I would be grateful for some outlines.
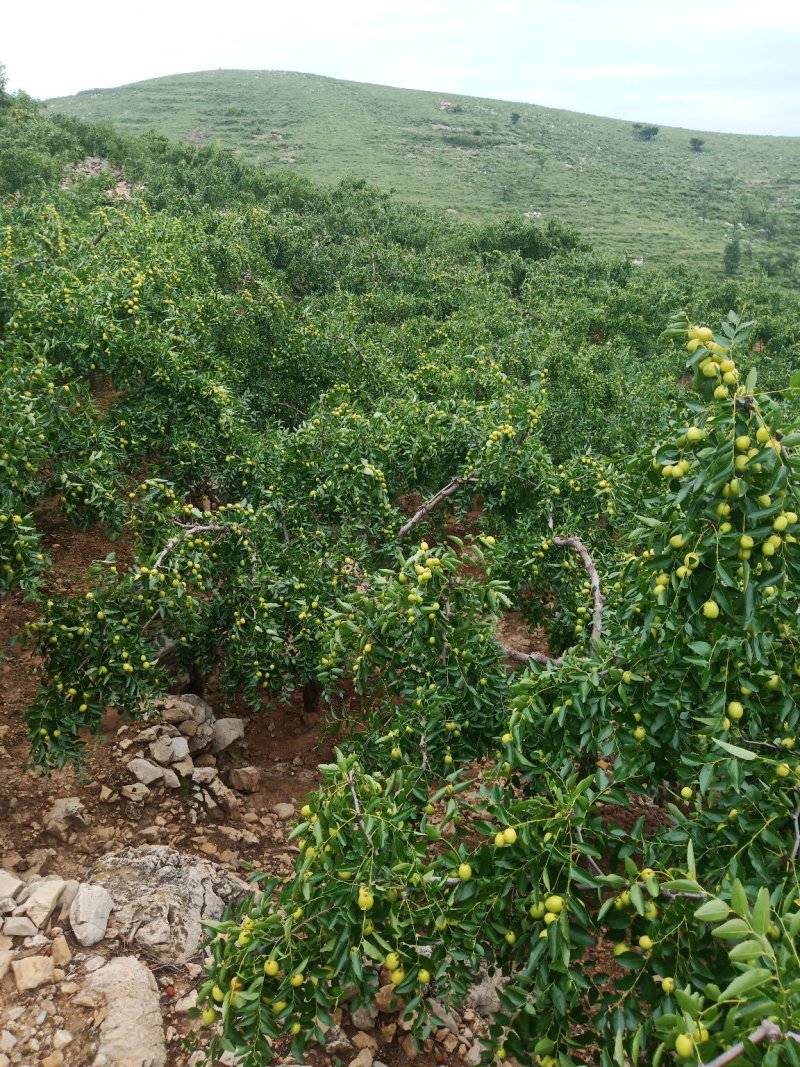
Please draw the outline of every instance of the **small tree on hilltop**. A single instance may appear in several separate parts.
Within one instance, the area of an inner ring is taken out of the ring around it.
[[[703,151],[703,147],[705,143],[704,139],[697,137],[692,137],[689,142],[691,150],[698,153]]]

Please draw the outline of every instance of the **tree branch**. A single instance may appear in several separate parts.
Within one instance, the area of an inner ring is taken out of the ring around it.
[[[477,482],[480,472],[476,470],[469,475],[455,478],[421,506],[415,514],[403,525],[398,533],[398,540],[403,539],[416,525],[445,500],[454,495],[464,484]]]
[[[561,547],[569,547],[575,550],[582,560],[590,578],[594,598],[593,623],[591,637],[592,642],[598,640],[602,632],[602,615],[604,600],[597,571],[585,546],[581,540],[575,537],[563,537],[557,536],[553,538],[553,543]],[[527,663],[532,660],[544,666],[562,667],[564,663],[563,657],[551,657],[539,652],[524,653],[507,647],[502,647],[504,656],[521,663]]]
[[[420,736],[419,747],[423,770],[428,771],[430,770],[430,764],[425,734],[423,731]]]
[[[521,663],[527,663],[532,660],[539,663],[544,666],[552,666],[557,668],[563,666],[564,662],[563,657],[550,657],[540,652],[534,651],[527,653],[516,650],[509,647],[503,646],[502,651],[505,658],[511,659]]]
[[[156,570],[160,567],[164,560],[177,546],[184,538],[194,534],[210,532],[225,533],[235,532],[240,534],[244,532],[241,527],[231,525],[209,524],[196,524],[188,526],[181,526],[181,532],[170,539],[157,557],[150,570]]]
[[[37,258],[31,258],[18,261],[11,264],[11,269],[17,269],[26,266],[37,264],[46,264],[51,262],[51,257],[39,257]]]
[[[800,805],[795,810],[791,817],[794,825],[795,835],[795,839],[793,848],[789,858],[790,864],[794,862],[800,850]]]
[[[778,1025],[768,1020],[764,1020],[757,1029],[748,1036],[747,1043],[756,1045],[766,1041],[771,1043],[785,1037],[796,1042],[800,1043],[800,1035],[793,1032],[788,1032],[784,1034]],[[713,1060],[701,1065],[701,1067],[724,1067],[740,1057],[747,1051],[743,1042],[739,1042],[719,1055]]]
[[[561,537],[557,536],[553,538],[553,543],[559,546],[572,548],[580,557],[589,575],[594,599],[593,622],[591,637],[593,642],[600,638],[602,631],[602,615],[604,600],[597,571],[585,546],[581,540],[575,537]]]
[[[354,808],[359,826],[362,832],[369,842],[369,836],[367,832],[354,782],[354,773],[351,768],[348,773],[348,782],[354,805]]]

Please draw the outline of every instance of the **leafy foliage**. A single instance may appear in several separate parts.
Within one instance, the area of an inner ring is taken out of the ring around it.
[[[125,170],[127,196],[109,195],[107,176],[22,183],[0,206],[0,370],[4,382],[0,436],[0,583],[36,602],[28,634],[39,656],[42,690],[27,715],[33,755],[43,770],[81,760],[83,740],[110,705],[136,716],[169,684],[169,670],[218,675],[223,691],[263,710],[300,687],[339,721],[341,744],[293,832],[300,849],[295,876],[280,887],[255,875],[258,892],[209,929],[210,964],[199,1002],[220,1029],[217,1043],[253,1065],[269,1061],[274,1040],[288,1036],[299,1058],[347,993],[371,1002],[382,979],[392,984],[420,1040],[436,1025],[429,993],[458,1001],[481,968],[505,978],[484,1053],[543,1065],[704,1062],[740,1040],[764,1046],[762,1063],[797,1064],[798,994],[798,637],[800,470],[795,305],[751,281],[713,287],[682,271],[649,274],[591,252],[569,227],[514,222],[459,230],[352,181],[329,191],[269,175],[225,154],[43,118],[23,99],[0,111],[0,134],[16,144],[32,121],[76,158],[91,147]],[[97,561],[81,594],[53,593],[40,517],[44,506],[124,538],[132,559]],[[510,611],[548,639],[536,656],[504,647]],[[718,332],[693,323],[738,300],[760,324],[727,313]],[[679,305],[692,308],[660,335],[656,327]]]

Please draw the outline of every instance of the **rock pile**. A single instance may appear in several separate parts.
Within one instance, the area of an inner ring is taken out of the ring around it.
[[[134,803],[143,803],[151,797],[151,789],[159,785],[169,790],[186,789],[211,812],[221,810],[228,819],[236,819],[241,813],[241,802],[237,793],[258,791],[262,777],[256,767],[234,767],[223,777],[218,759],[219,755],[244,736],[244,721],[235,717],[215,718],[212,708],[193,693],[160,701],[157,706],[161,721],[141,730],[134,738],[127,738],[120,742],[120,748],[127,753],[139,746],[126,768],[137,781],[120,789],[122,797]]]

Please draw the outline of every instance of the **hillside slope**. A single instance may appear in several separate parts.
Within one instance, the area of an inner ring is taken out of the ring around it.
[[[401,198],[472,220],[513,212],[561,218],[580,227],[596,247],[653,263],[684,262],[721,274],[726,246],[739,235],[739,272],[760,265],[785,285],[796,285],[794,250],[800,237],[800,139],[702,133],[663,127],[651,142],[637,139],[631,123],[535,106],[451,94],[396,89],[291,72],[219,70],[160,78],[108,90],[93,90],[48,102],[54,110],[92,121],[112,121],[132,133],[151,128],[173,138],[236,149],[246,158],[330,182],[352,174],[396,192]],[[690,146],[692,136],[703,140],[699,152]]]

